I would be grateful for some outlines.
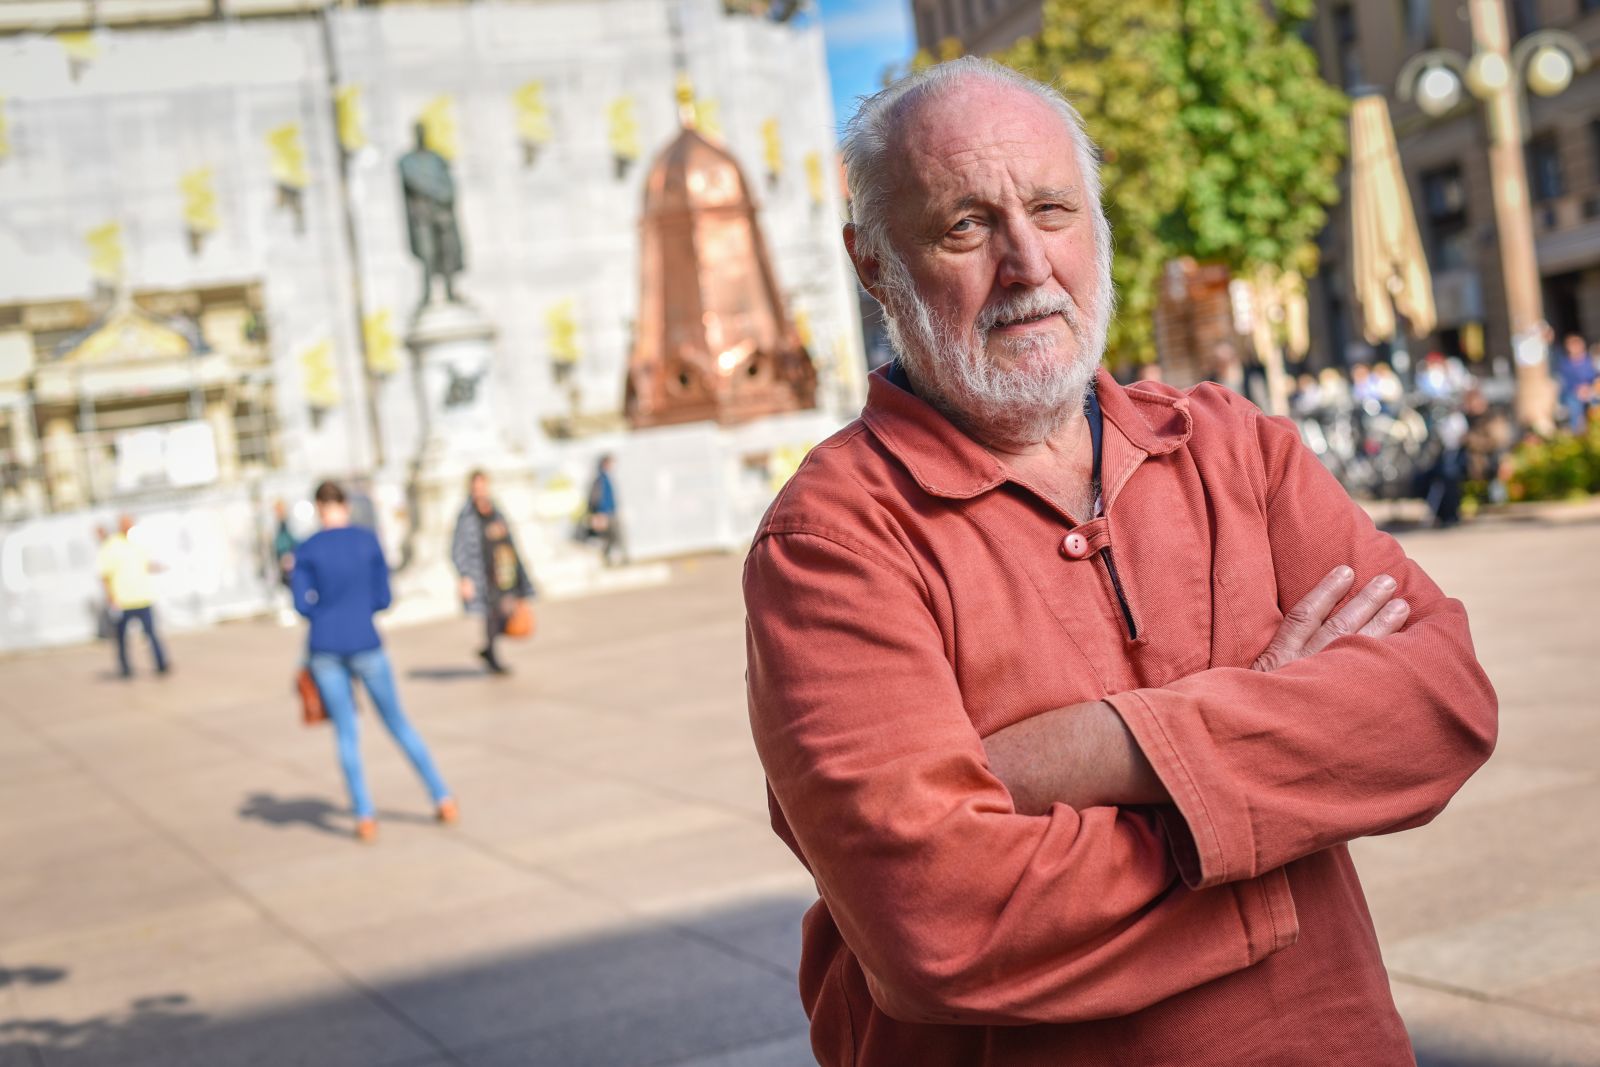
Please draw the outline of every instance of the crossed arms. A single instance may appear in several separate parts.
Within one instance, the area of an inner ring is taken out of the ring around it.
[[[977,735],[959,687],[914,564],[864,539],[772,521],[747,563],[750,714],[780,833],[811,870],[832,918],[861,965],[876,1003],[891,1016],[908,1021],[999,1025],[1075,1021],[1127,1014],[1252,964],[1294,942],[1269,903],[1271,886],[1286,896],[1283,865],[1354,837],[1418,826],[1436,814],[1493,747],[1495,698],[1472,654],[1464,613],[1358,511],[1287,430],[1260,425],[1273,575],[1286,607],[1303,602],[1340,563],[1365,576],[1389,573],[1410,611],[1404,623],[1369,611],[1351,636],[1333,640],[1315,610],[1292,619],[1257,668],[1212,668],[1155,688],[1110,694],[1104,703],[1042,715],[984,741]],[[1043,743],[1061,757],[1029,760]],[[1347,605],[1334,628],[1352,625]]]
[[[1020,814],[1045,815],[1056,802],[1080,809],[1089,807],[1170,804],[1173,799],[1114,706],[1109,701],[1093,701],[1055,709],[1000,730],[983,740],[991,771],[1005,784]],[[1389,574],[1376,577],[1342,607],[1338,607],[1355,582],[1355,571],[1343,564],[1333,570],[1288,613],[1274,638],[1251,667],[1259,672],[1280,669],[1324,649],[1343,636],[1382,638],[1399,632],[1411,611],[1404,599],[1390,597],[1396,584]]]

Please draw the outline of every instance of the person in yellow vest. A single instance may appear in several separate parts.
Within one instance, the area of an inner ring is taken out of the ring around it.
[[[105,588],[108,601],[116,613],[115,634],[120,675],[126,679],[132,675],[127,646],[127,633],[131,620],[138,619],[152,648],[157,673],[165,675],[169,670],[169,665],[155,628],[152,604],[154,597],[153,566],[147,552],[128,537],[134,523],[130,515],[121,515],[118,521],[118,532],[104,540],[97,556],[97,569]]]

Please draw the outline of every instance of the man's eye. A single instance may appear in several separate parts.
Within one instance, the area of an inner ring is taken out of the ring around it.
[[[976,227],[976,222],[969,218],[964,218],[953,225],[949,231],[952,234],[959,234],[969,232]]]

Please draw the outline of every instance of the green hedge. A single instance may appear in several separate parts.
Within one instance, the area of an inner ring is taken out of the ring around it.
[[[1582,435],[1561,434],[1546,440],[1529,440],[1515,447],[1512,454],[1513,473],[1507,485],[1509,499],[1513,501],[1537,501],[1569,499],[1600,492],[1600,419],[1590,423],[1587,433]]]

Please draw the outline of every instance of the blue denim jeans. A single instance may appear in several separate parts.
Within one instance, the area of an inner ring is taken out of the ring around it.
[[[145,607],[122,610],[116,622],[115,636],[120,674],[126,677],[132,674],[127,647],[127,633],[130,625],[135,619],[140,623],[150,644],[157,670],[164,673],[168,668],[163,648],[156,633],[152,607]]]
[[[311,652],[309,666],[335,730],[339,760],[346,781],[354,814],[359,818],[371,817],[375,811],[366,785],[360,753],[356,709],[354,701],[353,678],[359,678],[367,692],[370,702],[425,784],[435,804],[450,795],[434,765],[425,743],[402,711],[388,656],[381,647],[351,654]]]

